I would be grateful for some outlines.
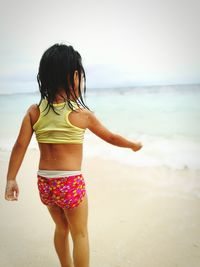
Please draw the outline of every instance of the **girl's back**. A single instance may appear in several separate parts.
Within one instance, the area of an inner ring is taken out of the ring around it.
[[[52,170],[81,170],[81,166],[83,154],[83,143],[78,144],[70,143],[58,143],[60,144],[52,143],[42,143],[38,142],[39,147],[40,151],[40,156],[39,169]],[[88,114],[87,110],[82,108],[77,110],[80,112],[71,111],[69,115],[68,119],[72,125],[84,129],[88,128]],[[40,111],[38,105],[32,105],[30,112],[30,116],[32,127],[35,125],[38,120],[40,115]],[[57,100],[56,104],[63,102]]]

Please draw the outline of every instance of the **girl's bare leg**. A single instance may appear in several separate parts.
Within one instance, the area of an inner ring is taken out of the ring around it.
[[[87,225],[88,219],[88,200],[87,195],[86,193],[83,199],[83,200],[79,205],[79,206],[74,208],[70,210],[66,209],[63,209],[67,219],[69,226],[73,242],[73,253],[74,267],[89,267],[89,241]]]
[[[51,216],[55,223],[54,243],[54,244],[58,257],[60,261],[61,267],[74,267],[72,259],[70,254],[69,239],[68,240],[69,232],[69,226],[65,215],[63,211],[63,209],[58,206],[47,206],[48,209],[51,215]]]

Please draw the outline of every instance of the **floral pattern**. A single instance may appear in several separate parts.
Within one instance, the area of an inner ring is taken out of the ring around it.
[[[66,177],[47,178],[39,175],[37,175],[38,178],[37,183],[39,191],[40,198],[43,204],[48,205],[54,205],[56,204],[62,208],[72,209],[73,208],[78,206],[82,201],[86,192],[86,188],[84,178],[82,174],[78,174],[80,175],[74,175]]]

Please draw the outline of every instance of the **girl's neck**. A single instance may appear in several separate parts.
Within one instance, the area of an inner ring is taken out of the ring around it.
[[[62,103],[66,101],[67,100],[67,96],[65,92],[63,93],[61,93],[57,94],[53,102],[54,103]],[[74,100],[71,95],[69,99],[72,101],[74,101]]]

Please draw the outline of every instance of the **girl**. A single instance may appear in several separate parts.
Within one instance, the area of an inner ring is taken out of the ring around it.
[[[133,151],[137,151],[142,148],[141,142],[133,142],[111,132],[98,120],[94,114],[84,102],[82,94],[86,92],[86,79],[81,56],[71,45],[59,44],[55,44],[44,52],[40,61],[37,79],[41,96],[39,104],[34,104],[29,107],[23,119],[19,134],[12,150],[8,168],[5,195],[5,200],[18,200],[19,190],[16,180],[16,176],[20,167],[34,131],[37,140],[40,152],[40,159],[37,174],[37,184],[41,201],[45,205],[46,205],[55,224],[54,243],[56,252],[60,261],[61,267],[89,267],[89,242],[87,225],[88,223],[88,200],[85,182],[81,171],[83,142],[85,130],[88,129],[105,141],[113,145],[132,149]],[[73,261],[70,253],[68,236],[70,231],[73,243]]]

